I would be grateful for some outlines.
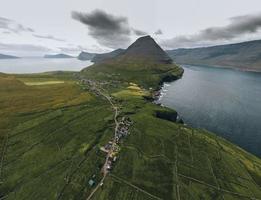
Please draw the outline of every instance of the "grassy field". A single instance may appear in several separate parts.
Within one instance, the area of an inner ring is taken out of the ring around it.
[[[146,102],[140,97],[133,98],[133,96],[128,99],[124,98],[122,114],[127,113],[134,122],[130,135],[122,145],[122,149],[119,160],[116,166],[106,184],[96,195],[96,199],[203,199],[261,199],[260,181],[261,173],[261,160],[225,140],[213,134],[203,130],[199,130],[165,120],[156,117],[155,113],[159,108],[155,105]]]
[[[2,198],[11,199],[65,199],[83,197],[92,189],[88,186],[88,181],[94,174],[97,181],[100,179],[100,168],[104,160],[104,156],[98,150],[100,145],[105,143],[111,136],[113,132],[112,113],[110,105],[103,100],[81,89],[81,87],[74,82],[65,80],[64,84],[41,85],[27,86],[21,81],[25,77],[8,77],[0,77],[1,124],[1,164],[0,168],[1,176],[1,183],[0,192]],[[26,77],[26,81],[42,81],[42,77],[38,80],[34,77]],[[49,79],[56,79],[54,76]]]
[[[5,199],[66,199],[86,199],[93,189],[87,182],[92,178],[96,185],[101,178],[101,169],[106,156],[98,149],[112,138],[114,131],[113,109],[106,99],[96,95],[78,82],[75,74],[58,72],[30,75],[11,75],[0,74],[0,148],[1,152],[0,181],[0,198]],[[223,139],[207,131],[195,129],[158,117],[157,112],[176,114],[175,111],[155,105],[145,100],[144,96],[149,96],[149,87],[157,88],[163,77],[171,71],[178,77],[183,70],[168,66],[160,73],[144,71],[144,78],[137,69],[132,72],[120,68],[112,72],[109,68],[99,74],[95,73],[97,69],[90,68],[90,72],[86,71],[81,72],[84,77],[100,80],[106,84],[101,85],[113,98],[120,110],[120,117],[127,116],[135,123],[131,126],[130,135],[121,142],[118,160],[112,171],[106,178],[103,186],[98,189],[93,198],[97,200],[112,200],[193,199],[215,199],[219,200],[256,199],[261,199],[261,160]],[[118,74],[121,70],[125,77]],[[112,81],[115,76],[119,78]]]

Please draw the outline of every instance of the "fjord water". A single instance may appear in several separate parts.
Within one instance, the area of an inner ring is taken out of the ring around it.
[[[243,72],[230,69],[187,65],[182,67],[185,69],[182,79],[165,85],[162,89],[162,96],[159,101],[159,102],[168,107],[174,108],[180,115],[186,123],[194,127],[207,129],[223,137],[258,156],[261,157],[261,73]]]
[[[81,61],[76,58],[68,58],[64,59],[60,58],[22,58],[20,59],[1,59],[0,62],[0,72],[7,73],[13,73],[17,74],[26,73],[36,73],[52,71],[57,71],[61,70],[66,71],[79,71],[87,66],[93,64],[89,61]]]

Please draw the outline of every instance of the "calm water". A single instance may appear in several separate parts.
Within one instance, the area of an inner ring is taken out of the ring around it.
[[[196,66],[184,66],[185,71],[183,78],[170,84],[165,84],[163,88],[163,95],[160,100],[161,103],[169,107],[176,109],[186,123],[195,127],[205,128],[206,129],[214,132],[237,144],[250,152],[261,157],[261,73],[242,72],[234,70]]]
[[[40,58],[23,58],[19,59],[0,59],[0,72],[7,73],[35,73],[51,71],[63,70],[66,71],[79,71],[85,67],[90,65],[93,64],[89,61],[81,61],[75,58],[62,59],[58,59],[52,58],[54,59]]]

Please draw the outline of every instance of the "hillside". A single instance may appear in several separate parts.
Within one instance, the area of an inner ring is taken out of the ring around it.
[[[82,51],[78,56],[77,58],[80,60],[92,60],[96,54],[95,53],[91,53],[85,52]]]
[[[9,55],[1,54],[0,55],[0,59],[16,59],[20,57],[18,57]]]
[[[234,44],[224,45],[209,47],[190,49],[186,49],[168,50],[167,52],[172,59],[177,63],[182,64],[195,64],[215,66],[228,67],[236,68],[242,70],[257,71],[261,71],[261,40],[255,40],[257,41],[252,41]]]
[[[95,64],[82,70],[82,74],[90,79],[103,80],[120,81],[124,81],[135,82],[142,85],[147,88],[152,87],[158,87],[162,81],[169,81],[178,79],[183,73],[183,69],[176,65],[172,63],[171,59],[154,40],[154,39],[149,36],[145,36],[138,39],[128,48],[121,54],[104,62]]]
[[[181,77],[183,70],[179,67],[165,62],[165,56],[154,58],[147,62],[140,57],[134,58],[132,47],[132,52],[101,64],[96,64],[78,73],[67,72],[34,74],[30,75],[6,75],[0,76],[0,84],[5,86],[0,90],[0,99],[1,105],[0,114],[1,173],[0,198],[9,200],[18,199],[53,199],[134,200],[143,200],[162,199],[166,200],[185,199],[237,200],[254,199],[261,199],[261,160],[227,141],[213,134],[201,129],[194,129],[178,122],[176,111],[159,106],[151,102],[154,91],[167,76],[171,80]],[[148,52],[160,51],[157,47],[153,51],[143,48],[143,53],[153,58]],[[144,42],[139,39],[134,44],[138,46]]]
[[[72,58],[74,57],[66,54],[56,54],[54,55],[45,55],[44,58]]]
[[[121,57],[126,61],[127,60],[134,59],[138,60],[139,59],[146,60],[150,62],[167,64],[171,64],[172,62],[172,60],[163,50],[155,41],[154,39],[153,39],[149,36],[145,36],[140,38],[139,39],[127,48],[127,49]]]
[[[95,63],[99,63],[115,57],[122,54],[122,52],[123,54],[125,50],[123,49],[117,49],[113,51],[108,53],[101,54],[97,54],[93,57],[91,61]]]

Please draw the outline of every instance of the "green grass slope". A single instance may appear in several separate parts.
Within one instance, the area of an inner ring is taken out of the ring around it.
[[[11,77],[0,78],[0,99],[1,105],[0,112],[0,146],[1,154],[0,177],[0,196],[4,199],[67,199],[79,196],[83,197],[91,188],[86,187],[88,178],[95,174],[99,178],[100,165],[104,162],[104,157],[98,153],[99,144],[109,139],[112,133],[112,114],[110,106],[103,99],[98,99],[93,95],[85,91],[75,82],[58,78],[52,75],[39,75],[39,80],[36,75],[31,77],[27,76]],[[49,79],[54,80],[64,80],[65,84],[59,84],[35,86],[27,86],[20,80],[36,82],[39,81],[43,82],[43,78],[47,83]]]
[[[95,199],[184,199],[261,199],[261,163],[260,159],[246,152],[238,147],[219,137],[213,134],[203,130],[193,129],[184,125],[157,118],[156,113],[159,109],[163,110],[169,110],[146,102],[139,96],[136,95],[131,97],[122,96],[120,102],[123,98],[122,111],[122,115],[128,114],[134,122],[130,135],[123,144],[118,163],[110,175],[103,188],[96,193]]]
[[[103,98],[94,94],[85,86],[76,81],[73,74],[60,72],[34,75],[0,76],[0,106],[0,128],[1,132],[0,139],[1,160],[0,171],[0,195],[2,199],[51,199],[86,199],[93,189],[87,182],[92,178],[96,185],[101,178],[101,168],[105,160],[105,155],[98,149],[112,138],[114,129],[113,112],[110,104]],[[186,126],[156,117],[158,112],[165,113],[171,111],[148,102],[143,98],[150,93],[144,88],[154,86],[153,79],[145,81],[129,76],[123,80],[118,78],[119,82],[111,81],[109,77],[102,86],[113,98],[120,108],[120,116],[129,116],[134,123],[131,127],[131,133],[120,145],[120,154],[113,170],[106,178],[103,185],[95,194],[93,199],[110,200],[122,199],[126,200],[151,199],[261,199],[260,187],[261,183],[261,160],[221,138],[202,130],[192,129]],[[55,84],[27,85],[23,83],[51,82],[51,80]],[[139,87],[129,83],[130,79],[143,84]],[[88,77],[94,74],[85,71],[80,75]],[[107,73],[102,72],[102,77],[107,77]],[[158,82],[161,76],[156,74]],[[175,69],[181,72],[180,68]]]
[[[147,60],[129,60],[124,62],[119,59],[110,61],[100,64],[95,64],[82,70],[81,74],[86,78],[93,80],[107,81],[118,82],[134,82],[139,84],[146,88],[152,87],[156,89],[163,80],[169,81],[179,79],[183,73],[183,69],[178,66],[174,64],[156,64],[152,62],[148,62]]]

